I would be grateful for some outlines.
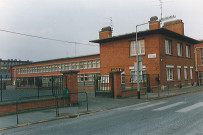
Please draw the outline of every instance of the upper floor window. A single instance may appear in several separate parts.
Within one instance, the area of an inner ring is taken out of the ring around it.
[[[200,52],[201,50],[201,64],[203,64],[203,48],[201,48]]]
[[[145,49],[144,38],[143,40],[139,40],[137,41],[138,43],[138,55],[144,55],[145,53]],[[131,41],[130,44],[130,56],[135,56],[137,54],[136,51],[136,41]]]
[[[189,45],[186,45],[186,57],[190,57],[190,50],[191,52],[190,47]]]
[[[172,41],[170,40],[165,40],[165,53],[171,55]]]
[[[177,50],[178,56],[182,56],[182,50],[183,46],[182,48],[183,45],[180,43],[177,43]]]

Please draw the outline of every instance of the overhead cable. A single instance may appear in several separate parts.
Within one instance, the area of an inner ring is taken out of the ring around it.
[[[36,38],[47,40],[55,41],[60,42],[74,44],[79,44],[93,46],[97,46],[99,45],[89,44],[77,42],[73,42],[64,40],[55,39],[46,37],[39,36],[28,34],[22,33],[11,31],[0,29],[0,31],[9,33],[16,34],[18,35],[31,37]]]

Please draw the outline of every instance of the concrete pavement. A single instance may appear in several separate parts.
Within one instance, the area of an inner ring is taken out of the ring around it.
[[[60,108],[59,111],[59,117],[56,117],[56,109],[48,109],[44,110],[25,113],[19,114],[19,124],[17,124],[17,119],[16,115],[1,116],[0,119],[0,131],[5,130],[11,128],[33,124],[59,119],[76,117],[80,115],[84,115],[90,113],[99,112],[111,109],[123,107],[127,106],[141,103],[152,100],[174,96],[203,90],[203,86],[192,86],[194,87],[190,87],[178,89],[168,90],[157,92],[143,94],[141,95],[141,99],[137,99],[137,95],[133,96],[119,99],[108,98],[104,97],[95,97],[93,91],[87,91],[88,95],[88,113],[86,110],[86,106],[85,97],[83,96],[80,97],[79,100],[80,105],[77,107],[70,107]]]

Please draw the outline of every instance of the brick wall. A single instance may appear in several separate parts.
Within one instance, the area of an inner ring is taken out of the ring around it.
[[[178,40],[173,38],[162,36],[160,36],[160,49],[161,59],[160,68],[161,66],[160,72],[161,84],[165,84],[176,85],[180,83],[181,83],[185,84],[186,83],[190,83],[195,81],[195,69],[194,52],[194,47],[193,45],[183,41]],[[174,79],[173,81],[167,81],[166,76],[166,65],[174,65],[174,71],[173,75]],[[169,39],[172,40],[172,55],[166,55],[165,52],[165,39]],[[177,42],[179,42],[183,44],[183,48],[182,53],[183,51],[183,56],[181,57],[178,56],[177,51]],[[181,66],[181,81],[179,82],[177,79],[177,66]],[[191,51],[190,52],[191,56],[190,58],[186,58],[186,44],[190,46]],[[185,80],[184,77],[184,66],[188,66],[187,71],[188,80]],[[190,66],[193,66],[193,80],[190,79]]]
[[[197,53],[196,51],[197,55],[197,63],[196,63],[198,67],[198,71],[203,71],[203,64],[201,62],[201,55],[200,48],[198,47],[202,47],[203,49],[203,42],[199,44],[197,44],[194,46],[198,49],[196,49]]]
[[[195,81],[195,77],[194,56],[194,46],[191,44],[187,43],[183,41],[168,37],[158,34],[153,34],[155,35],[150,35],[143,37],[139,37],[139,39],[144,39],[145,45],[145,55],[142,55],[143,60],[142,64],[146,66],[146,74],[159,75],[160,75],[160,83],[165,85],[168,84],[173,85],[177,85],[180,83],[177,79],[177,66],[181,66],[181,83],[186,84],[186,83],[190,83]],[[129,67],[133,67],[136,60],[136,56],[129,56],[129,43],[131,40],[135,40],[135,38],[132,38],[128,39],[124,39],[100,44],[100,56],[101,64],[100,71],[101,69],[101,74],[109,74],[112,68],[124,68],[125,73],[126,75],[130,75],[130,71]],[[173,65],[174,67],[173,77],[173,81],[167,81],[166,70],[166,65]],[[169,39],[172,40],[172,55],[166,55],[165,52],[165,39]],[[183,44],[183,57],[178,57],[177,50],[177,42],[179,42]],[[186,44],[190,46],[191,51],[190,52],[191,56],[190,58],[186,58]],[[184,66],[188,66],[187,71],[188,80],[184,80]],[[190,76],[190,66],[193,66],[193,78],[191,81]],[[148,55],[151,54],[156,54],[156,58],[149,58]],[[154,80],[154,84],[156,84],[155,77],[154,78],[150,78],[151,80],[151,84]]]

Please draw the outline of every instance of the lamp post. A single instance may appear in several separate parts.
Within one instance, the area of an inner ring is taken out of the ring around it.
[[[137,34],[137,30],[138,26],[142,26],[143,25],[148,24],[148,21],[147,23],[143,23],[143,24],[136,25],[136,53],[137,67],[137,91],[138,99],[140,99],[140,76],[139,65],[139,61],[138,48]]]

